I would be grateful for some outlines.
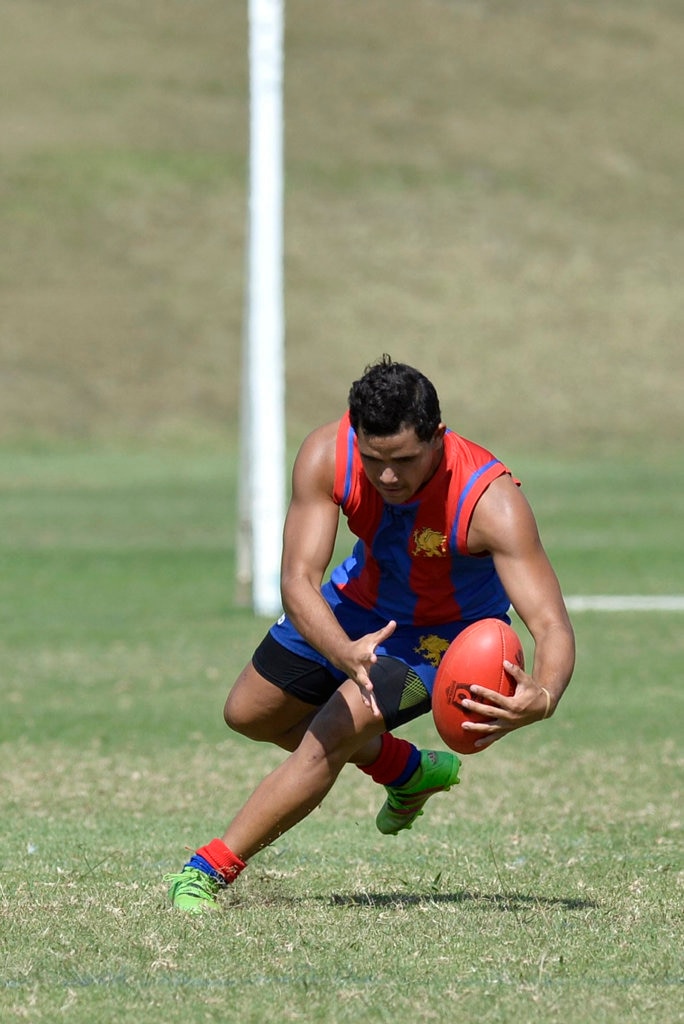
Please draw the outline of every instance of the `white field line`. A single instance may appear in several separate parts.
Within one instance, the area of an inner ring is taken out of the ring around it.
[[[621,612],[626,611],[684,611],[684,595],[573,595],[565,598],[566,605],[569,611],[581,612],[586,611]]]

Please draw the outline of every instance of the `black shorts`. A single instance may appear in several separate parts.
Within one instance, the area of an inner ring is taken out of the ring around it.
[[[323,706],[341,684],[325,667],[316,662],[291,652],[280,644],[268,633],[254,652],[252,663],[259,674],[288,694],[306,703],[316,706]],[[369,673],[374,689],[375,698],[388,730],[398,727],[430,711],[431,707],[430,695],[419,676],[403,662],[395,658],[381,655],[371,667]]]

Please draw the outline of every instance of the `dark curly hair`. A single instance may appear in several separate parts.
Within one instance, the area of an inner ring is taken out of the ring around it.
[[[432,438],[441,420],[441,415],[438,397],[434,386],[422,373],[410,366],[393,361],[386,353],[378,362],[366,367],[363,376],[352,384],[348,400],[351,425],[356,432],[361,429],[369,436],[382,437],[392,435],[407,427],[413,427],[419,441],[427,441]]]

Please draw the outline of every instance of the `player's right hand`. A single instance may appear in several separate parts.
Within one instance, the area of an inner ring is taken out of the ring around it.
[[[375,717],[381,717],[381,713],[377,705],[373,691],[373,685],[369,675],[370,668],[377,660],[375,649],[385,641],[396,629],[396,621],[391,620],[379,630],[366,635],[351,643],[349,655],[345,660],[345,669],[350,677],[359,687],[364,704],[369,707]]]

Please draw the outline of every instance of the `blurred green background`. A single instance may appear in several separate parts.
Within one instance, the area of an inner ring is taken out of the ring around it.
[[[473,759],[453,803],[438,803],[406,847],[375,840],[376,793],[350,770],[318,812],[257,859],[217,917],[193,924],[171,913],[161,878],[222,826],[279,753],[227,733],[220,717],[226,691],[263,634],[265,623],[233,601],[240,369],[244,303],[248,131],[247,0],[3,0],[0,28],[0,646],[3,670],[0,920],[0,1018],[132,1022],[264,1021],[277,1005],[282,1019],[408,1021],[476,1018],[484,1024],[681,1020],[678,786],[682,614],[579,613],[576,675],[557,716]],[[286,0],[285,76],[287,397],[288,451],[316,424],[343,412],[350,381],[384,351],[417,365],[435,380],[448,425],[492,448],[523,479],[566,594],[682,593],[684,496],[683,117],[684,8],[679,0]],[[436,742],[428,716],[407,729],[417,743]]]
[[[655,458],[669,469],[679,457],[684,415],[682,325],[684,106],[681,87],[684,12],[678,0],[530,0],[522,6],[498,0],[287,0],[285,56],[287,408],[289,441],[343,409],[349,382],[383,351],[418,365],[438,383],[448,424],[508,457],[512,451],[557,456],[616,455]],[[0,442],[15,448],[50,443],[199,445],[229,450],[237,435],[244,290],[248,123],[247,3],[240,0],[105,0],[95,5],[82,1],[4,0],[0,44],[0,229]]]

